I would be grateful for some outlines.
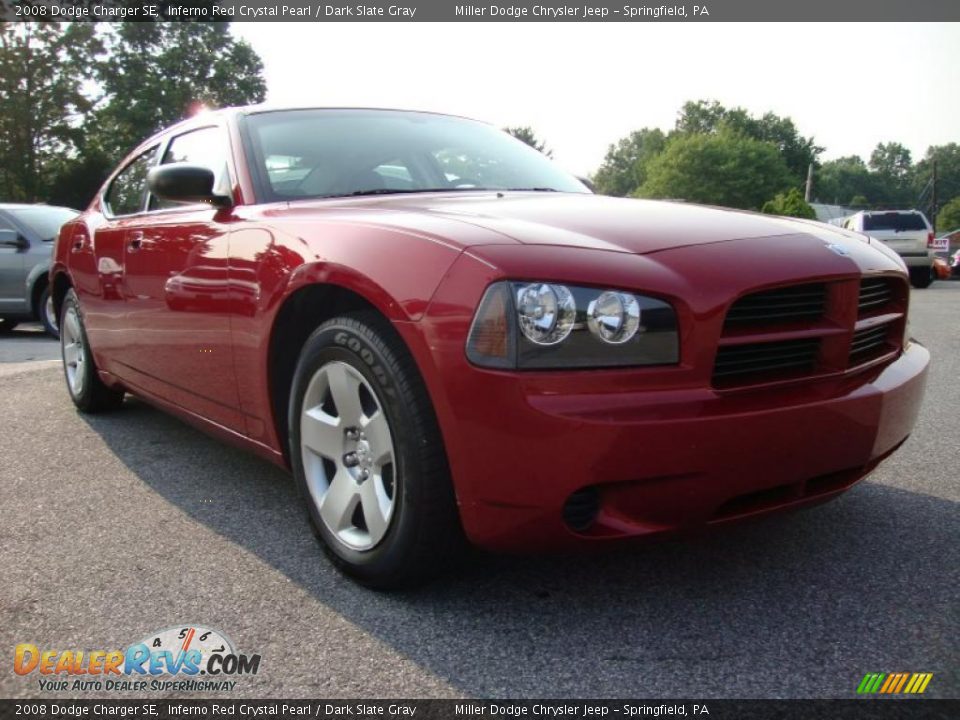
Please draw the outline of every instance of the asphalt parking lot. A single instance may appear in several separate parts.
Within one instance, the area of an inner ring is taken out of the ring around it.
[[[288,475],[132,399],[116,414],[86,418],[75,413],[63,386],[55,342],[28,327],[0,340],[0,498],[0,647],[7,658],[0,673],[0,697],[37,697],[37,675],[17,677],[9,665],[15,644],[26,642],[53,649],[111,650],[125,647],[159,628],[197,623],[222,630],[241,650],[263,656],[259,675],[242,679],[235,694],[241,697],[592,697],[596,698],[851,697],[866,672],[933,672],[926,696],[960,697],[960,543],[958,430],[960,401],[960,282],[941,282],[914,294],[911,328],[934,356],[924,410],[915,434],[897,454],[855,490],[825,506],[691,538],[655,543],[609,554],[567,558],[474,557],[457,573],[414,593],[381,595],[357,587],[331,570],[314,540]]]

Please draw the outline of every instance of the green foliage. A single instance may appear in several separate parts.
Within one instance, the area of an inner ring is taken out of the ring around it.
[[[866,197],[862,195],[854,195],[851,199],[849,203],[850,206],[856,208],[866,207],[868,205],[868,201]]]
[[[650,160],[662,152],[666,144],[666,136],[658,129],[645,128],[634,132],[609,147],[603,163],[592,179],[598,193],[622,197],[631,194],[646,181],[646,167]]]
[[[531,127],[527,126],[517,127],[505,127],[504,131],[538,151],[547,156],[552,158],[553,154],[552,150],[546,148],[545,142],[539,140]]]
[[[262,62],[249,45],[232,37],[225,22],[211,23],[176,22],[148,23],[114,23],[106,30],[109,55],[94,67],[95,77],[104,88],[108,102],[94,114],[94,123],[105,130],[99,139],[100,148],[108,157],[119,158],[148,136],[200,109],[260,102],[264,99],[266,89],[262,74]]]
[[[233,39],[226,23],[159,22],[155,23],[0,23],[0,177],[0,199],[10,201],[47,201],[83,208],[111,168],[136,144],[159,129],[185,117],[202,104],[211,107],[263,101],[265,93],[261,61],[248,44]]]
[[[687,101],[681,109],[676,124],[677,132],[689,134],[706,134],[720,132],[725,129],[758,140],[774,144],[798,184],[805,179],[809,165],[816,162],[817,158],[824,148],[815,144],[814,139],[801,136],[791,118],[783,118],[769,111],[760,117],[751,116],[743,107],[728,109],[716,101]]]
[[[937,174],[937,189],[938,199],[941,203],[946,200],[960,196],[960,144],[950,143],[945,145],[929,147],[924,158],[915,165],[913,173],[913,186],[915,194],[924,198],[932,200],[931,184],[933,168],[933,161],[936,160]]]
[[[0,24],[0,177],[0,197],[9,200],[36,201],[44,198],[59,161],[76,150],[83,117],[91,109],[91,100],[83,93],[84,71],[102,48],[91,24],[81,23],[4,23]]]
[[[796,188],[791,188],[787,193],[778,193],[773,199],[768,201],[762,206],[761,211],[766,214],[812,219],[816,218],[815,210],[804,200],[803,192]]]
[[[938,232],[950,232],[960,228],[960,196],[957,196],[942,206],[937,216],[936,224]]]
[[[771,144],[727,130],[722,130],[714,134],[679,134],[668,142],[664,152],[652,159],[647,166],[647,179],[635,194],[639,197],[677,199],[744,209],[758,209],[766,199],[788,189],[794,183],[794,178],[776,148]]]

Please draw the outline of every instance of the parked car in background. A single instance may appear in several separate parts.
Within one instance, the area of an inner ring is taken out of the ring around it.
[[[933,280],[934,235],[932,227],[923,213],[917,210],[872,210],[859,212],[846,219],[843,223],[844,228],[878,239],[900,255],[909,269],[911,284],[917,288],[927,288]]]
[[[50,335],[58,336],[57,320],[50,293],[48,279],[53,241],[63,223],[78,215],[77,211],[69,208],[43,205],[13,204],[0,204],[0,332],[10,332],[19,322],[39,320]]]
[[[953,276],[960,276],[960,248],[951,255],[950,264]]]
[[[487,549],[525,551],[605,545],[823,502],[852,487],[899,447],[911,432],[921,404],[930,353],[908,335],[909,283],[900,258],[884,245],[824,224],[692,205],[598,196],[531,147],[484,123],[432,113],[350,109],[269,109],[252,107],[200,114],[141,143],[112,174],[87,210],[60,232],[51,274],[61,330],[66,390],[83,413],[117,409],[127,391],[291,470],[317,534],[337,568],[379,589],[412,583],[450,563],[465,539]]]

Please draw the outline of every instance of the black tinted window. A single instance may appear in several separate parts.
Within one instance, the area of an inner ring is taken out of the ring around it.
[[[214,172],[215,178],[214,189],[221,194],[229,194],[229,185],[227,181],[227,147],[221,131],[216,126],[193,131],[176,137],[172,140],[165,153],[161,164],[184,162],[200,165],[208,168]],[[163,209],[182,206],[183,203],[154,197],[151,202],[151,208]]]
[[[157,149],[154,147],[139,156],[134,160],[115,178],[110,187],[105,198],[111,215],[125,215],[137,213],[143,210],[146,191],[146,179],[148,170],[153,164]]]
[[[864,231],[879,230],[897,231],[918,230],[926,230],[927,227],[922,216],[916,213],[904,213],[890,212],[864,215]]]

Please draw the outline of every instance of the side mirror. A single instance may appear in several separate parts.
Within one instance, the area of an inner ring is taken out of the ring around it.
[[[180,202],[193,203],[204,202],[223,208],[232,206],[232,198],[214,193],[215,177],[213,171],[206,167],[188,163],[171,163],[154,167],[148,172],[147,183],[150,191],[161,198]]]
[[[0,232],[0,247],[4,247],[13,248],[19,250],[27,249],[29,245],[28,241],[16,231],[8,229],[2,229]]]

